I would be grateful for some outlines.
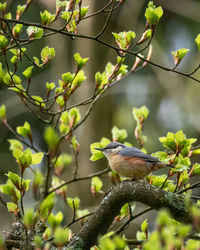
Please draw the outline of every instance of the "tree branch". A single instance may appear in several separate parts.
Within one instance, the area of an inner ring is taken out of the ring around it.
[[[89,219],[79,232],[74,236],[70,242],[67,247],[71,249],[76,249],[76,247],[80,247],[83,250],[89,249],[97,242],[97,238],[101,235],[105,234],[110,226],[115,217],[120,213],[120,210],[123,205],[128,202],[138,201],[151,207],[154,209],[158,210],[164,207],[168,208],[174,218],[179,221],[187,223],[191,221],[191,217],[185,206],[184,196],[165,191],[161,189],[152,186],[145,182],[135,181],[130,181],[128,182],[123,182],[113,189],[105,196],[103,200],[94,213]]]

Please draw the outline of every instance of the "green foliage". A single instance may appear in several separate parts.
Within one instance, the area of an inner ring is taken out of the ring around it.
[[[51,227],[53,231],[59,226],[60,226],[61,223],[63,219],[63,214],[60,210],[56,215],[54,215],[51,213],[48,217],[48,222]]]
[[[44,223],[51,212],[53,208],[55,201],[55,195],[56,194],[52,193],[50,194],[44,199],[40,205],[39,210],[39,214],[40,218]]]
[[[103,153],[102,152],[95,149],[96,148],[103,148],[111,142],[110,140],[104,137],[103,137],[100,142],[96,142],[91,144],[90,146],[90,150],[92,154],[92,156],[90,158],[91,161],[96,161],[104,157]]]
[[[16,37],[18,37],[18,35],[22,32],[23,26],[22,24],[16,24],[13,29],[13,32]]]
[[[16,217],[19,211],[19,209],[17,205],[18,204],[16,204],[12,202],[8,202],[7,205],[8,210],[9,212],[14,214]]]
[[[63,170],[67,165],[71,164],[71,163],[73,159],[71,155],[64,153],[62,154],[56,159],[55,158],[52,160],[54,163],[54,170],[56,175],[59,176],[60,176]]]
[[[200,51],[200,34],[198,34],[195,40],[197,46],[199,51]]]
[[[72,210],[72,211],[76,211],[79,207],[80,203],[80,199],[77,197],[73,198],[69,197],[67,198],[67,202],[69,206]]]
[[[46,10],[42,11],[44,12],[40,12],[40,15],[42,22],[43,25],[48,25],[54,21],[55,19],[55,15],[53,15],[49,12]]]
[[[113,127],[111,133],[112,131],[112,137],[113,141],[117,141],[121,142],[127,138],[127,131],[124,129],[120,129],[115,126]]]
[[[7,46],[7,38],[5,36],[1,35],[0,36],[0,50],[5,50]]]
[[[96,195],[96,193],[100,192],[103,186],[103,182],[101,181],[99,177],[95,176],[97,177],[93,177],[91,181],[91,191],[94,196]]]
[[[130,46],[132,41],[135,37],[135,32],[131,31],[126,32],[124,31],[125,32],[115,33],[114,32],[112,33],[119,48],[124,49],[128,49]]]
[[[8,172],[8,174],[6,174],[10,180],[11,180],[14,185],[20,192],[23,197],[25,193],[28,189],[29,187],[29,183],[32,181],[29,179],[27,179],[25,180],[18,176],[18,175],[11,172]]]
[[[148,108],[145,106],[143,106],[139,108],[134,107],[132,111],[133,117],[136,121],[135,136],[138,141],[140,147],[142,148],[147,139],[147,137],[143,135],[142,131],[143,129],[144,123],[146,120],[148,116],[149,112]]]
[[[10,179],[8,179],[6,183],[7,184],[4,184],[0,185],[0,192],[3,194],[7,195],[11,197],[13,202],[16,203],[17,203],[17,202],[20,198],[20,194],[19,190],[18,190]]]
[[[7,2],[3,3],[0,3],[0,12],[2,12],[6,9],[7,3]]]
[[[42,49],[41,54],[41,59],[43,63],[43,65],[44,65],[54,58],[55,56],[55,49],[53,48],[49,48],[49,46],[46,46],[46,47]]]
[[[145,17],[150,25],[152,27],[156,26],[158,23],[163,14],[163,10],[161,6],[160,6],[156,8],[156,7],[153,2],[154,1],[150,1],[147,8],[146,9],[145,13]]]
[[[27,5],[18,5],[17,8],[16,15],[16,19],[19,19],[22,14],[24,13],[26,6]]]
[[[49,126],[45,128],[44,137],[45,140],[47,144],[50,148],[55,148],[57,145],[59,141],[59,137],[57,133],[53,127]]]
[[[57,227],[54,234],[54,241],[56,245],[60,247],[65,245],[69,239],[69,229],[67,228],[63,229],[65,228]]]
[[[89,58],[81,58],[80,54],[79,53],[75,53],[77,54],[74,54],[74,58],[76,62],[76,66],[77,70],[78,71],[85,66],[85,65]]]
[[[27,210],[26,208],[23,218],[24,225],[28,228],[34,227],[33,226],[35,222],[35,218],[36,220],[35,214],[33,208],[28,208]]]
[[[35,26],[29,26],[26,31],[29,37],[29,38],[36,39],[40,39],[43,35],[44,32],[42,28],[39,28]]]
[[[24,124],[24,126],[18,126],[16,130],[17,130],[17,133],[25,137],[30,138],[31,138],[32,141],[32,134],[30,124],[26,121]]]
[[[177,51],[172,51],[171,54],[173,55],[175,67],[179,65],[179,64],[182,60],[189,50],[190,49],[181,48],[183,49],[175,50]]]
[[[5,105],[1,105],[0,108],[0,119],[4,120],[6,117],[6,106]]]
[[[176,133],[174,133],[168,132],[166,137],[160,137],[159,139],[161,143],[162,143],[164,147],[176,153],[180,152],[183,156],[187,156],[191,147],[192,143],[193,143],[197,140],[193,138],[187,139],[186,138],[182,130],[181,130]]]
[[[126,248],[126,243],[120,236],[116,235],[114,237],[110,238],[111,235],[112,237],[112,233],[110,232],[99,239],[99,249],[106,250],[125,250]]]

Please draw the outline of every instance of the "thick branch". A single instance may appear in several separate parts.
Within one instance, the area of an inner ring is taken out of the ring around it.
[[[186,208],[184,200],[184,196],[164,191],[164,190],[154,187],[145,182],[141,181],[131,181],[129,182],[123,182],[119,185],[111,190],[105,197],[95,212],[89,219],[79,232],[74,236],[68,246],[72,249],[75,249],[79,247],[83,250],[90,249],[90,247],[96,243],[99,236],[105,234],[110,226],[115,217],[115,216],[119,215],[121,207],[126,203],[129,202],[137,201],[147,205],[157,210],[158,210],[164,207],[168,208],[174,218],[179,221],[187,223],[191,221],[191,217]]]

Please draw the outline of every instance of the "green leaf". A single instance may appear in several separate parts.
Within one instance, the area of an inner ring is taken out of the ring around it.
[[[196,43],[199,51],[200,51],[200,34],[198,34],[195,40]]]
[[[44,137],[47,144],[50,148],[52,148],[56,147],[59,141],[59,137],[57,133],[54,129],[53,127],[49,126],[45,128]]]
[[[8,148],[12,151],[14,151],[16,148],[21,150],[22,151],[23,150],[23,146],[21,142],[15,139],[11,139],[7,141],[10,143],[10,148]]]
[[[199,175],[200,173],[200,164],[196,163],[193,165],[193,170],[192,175]]]
[[[182,60],[189,50],[190,49],[181,48],[183,49],[175,50],[177,51],[172,51],[171,54],[173,55],[175,67],[176,65],[177,67]]]
[[[72,127],[76,126],[79,121],[80,121],[81,117],[81,116],[80,112],[78,108],[74,107],[75,108],[70,109],[69,114],[69,123],[70,127]]]
[[[63,11],[61,17],[67,21],[68,22],[69,21],[71,16],[71,12],[67,11],[64,12]]]
[[[163,146],[170,150],[174,151],[175,153],[176,149],[175,136],[176,135],[170,132],[168,132],[167,135],[167,137],[161,137],[159,138],[160,142],[164,145]]]
[[[53,215],[51,212],[48,218],[48,222],[49,224],[52,228],[54,230],[59,226],[60,226],[61,223],[63,219],[63,214],[60,210],[56,215]]]
[[[67,228],[63,229],[65,228],[63,228],[57,227],[59,228],[56,228],[54,235],[54,241],[57,246],[61,246],[60,247],[65,245],[69,239],[69,229]]]
[[[68,86],[72,81],[74,77],[74,74],[72,74],[69,72],[62,74],[63,86],[61,87],[65,88],[68,87]]]
[[[152,156],[157,158],[161,161],[165,163],[169,163],[170,158],[169,157],[168,153],[160,151],[157,152],[150,155],[152,155]],[[173,156],[172,159],[174,158]]]
[[[25,210],[23,218],[24,225],[29,228],[30,228],[34,225],[35,213],[33,209],[34,208],[29,208]]]
[[[29,138],[31,137],[32,139],[32,134],[30,124],[26,121],[24,124],[24,126],[18,126],[16,130],[18,131],[16,132],[22,136]]]
[[[56,16],[52,14],[46,10],[42,11],[44,12],[40,12],[41,20],[42,20],[42,24],[47,25],[54,21]]]
[[[2,12],[6,9],[7,3],[7,2],[3,3],[0,3],[0,12]]]
[[[163,10],[161,6],[160,6],[156,8],[154,4],[149,4],[147,9],[146,7],[145,16],[145,17],[150,25],[154,27],[159,21],[163,14]]]
[[[126,32],[124,31],[125,32],[115,33],[114,32],[112,33],[115,39],[116,43],[117,44],[119,48],[124,49],[128,49],[131,44],[132,41],[135,37],[135,32],[131,31]]]
[[[53,208],[55,201],[55,195],[56,194],[52,193],[50,194],[44,199],[40,205],[39,211],[39,215],[43,218],[47,218],[47,217]]]
[[[26,31],[29,37],[29,38],[40,39],[43,35],[44,32],[43,29],[35,26],[29,26]]]
[[[80,70],[75,77],[72,84],[72,89],[75,89],[80,86],[83,81],[87,79],[87,77],[85,75],[83,70]]]
[[[32,164],[34,165],[35,164],[39,164],[42,160],[44,156],[44,153],[40,152],[38,153],[36,153],[31,155],[32,157]]]
[[[99,192],[100,192],[103,186],[103,184],[99,177],[95,176],[97,177],[93,177],[91,181],[91,186],[92,192],[96,192],[94,193]]]
[[[16,202],[21,198],[20,191],[18,190],[10,179],[8,179],[6,183],[7,184],[0,185],[0,192],[6,195],[9,195],[12,199],[14,203],[18,203]]]
[[[46,46],[46,47],[42,49],[41,54],[41,59],[43,63],[43,65],[47,63],[55,57],[55,49],[53,48],[49,48],[49,46]]]
[[[124,129],[120,129],[115,126],[113,127],[111,133],[112,131],[112,137],[113,141],[117,141],[121,142],[127,138],[127,131]]]
[[[146,120],[148,116],[149,112],[148,108],[146,106],[142,106],[139,108],[134,107],[132,111],[133,116],[135,120],[141,122],[142,120],[142,122]]]
[[[31,96],[34,100],[35,102],[38,106],[45,107],[45,103],[43,103],[43,101],[42,97],[38,96]]]
[[[28,67],[25,71],[24,70],[22,74],[28,79],[31,79],[32,75],[32,72],[33,66]]]
[[[74,54],[74,58],[76,62],[76,66],[77,70],[78,71],[85,66],[85,65],[89,58],[82,58],[79,53],[75,53],[77,54]]]
[[[18,206],[14,203],[12,202],[7,202],[6,204],[9,212],[10,212],[16,215],[18,214],[19,210]]]
[[[69,197],[67,199],[68,206],[69,205],[73,212],[75,210],[76,211],[79,207],[80,203],[80,199],[77,197],[73,198]]]
[[[83,19],[87,13],[88,11],[89,6],[85,6],[87,7],[82,7],[80,13],[80,18]]]
[[[13,31],[14,35],[18,35],[22,32],[23,26],[23,24],[16,24],[13,29]]]
[[[56,175],[59,176],[60,176],[64,168],[72,162],[73,158],[72,156],[66,153],[64,153],[60,155],[57,159],[57,160],[55,158],[51,161],[54,162],[54,170]],[[56,160],[56,162],[54,161]]]
[[[0,119],[4,120],[6,117],[6,106],[4,104],[0,106]]]
[[[94,148],[103,148],[107,146],[111,141],[108,139],[104,137],[103,137],[100,142],[92,143],[90,146],[90,150],[92,154],[92,156],[90,158],[91,161],[96,161],[104,157],[104,154],[100,151],[99,151]]]
[[[48,83],[47,81],[46,86],[47,90],[50,91],[54,89],[55,87],[55,83],[54,82]]]
[[[56,99],[56,101],[58,104],[61,109],[65,104],[65,101],[63,96],[58,96]]]
[[[146,219],[142,222],[141,227],[142,232],[146,234],[147,236],[148,232],[148,224],[147,219]]]
[[[17,18],[16,17],[17,21],[24,12],[26,7],[26,5],[18,5],[17,8],[16,14]]]
[[[41,241],[43,241],[41,237],[37,235],[35,235],[34,238],[34,245],[36,249],[42,249],[43,242]]]
[[[37,188],[37,187],[41,187],[44,182],[44,178],[42,172],[40,170],[36,169],[34,172],[33,186]]]
[[[7,46],[7,38],[5,36],[1,35],[0,36],[0,48],[1,50],[5,50]]]

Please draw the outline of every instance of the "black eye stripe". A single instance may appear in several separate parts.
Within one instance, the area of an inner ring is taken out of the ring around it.
[[[114,142],[113,142],[109,144],[105,147],[105,151],[107,149],[114,149],[120,146],[124,148],[126,146],[120,143]]]

